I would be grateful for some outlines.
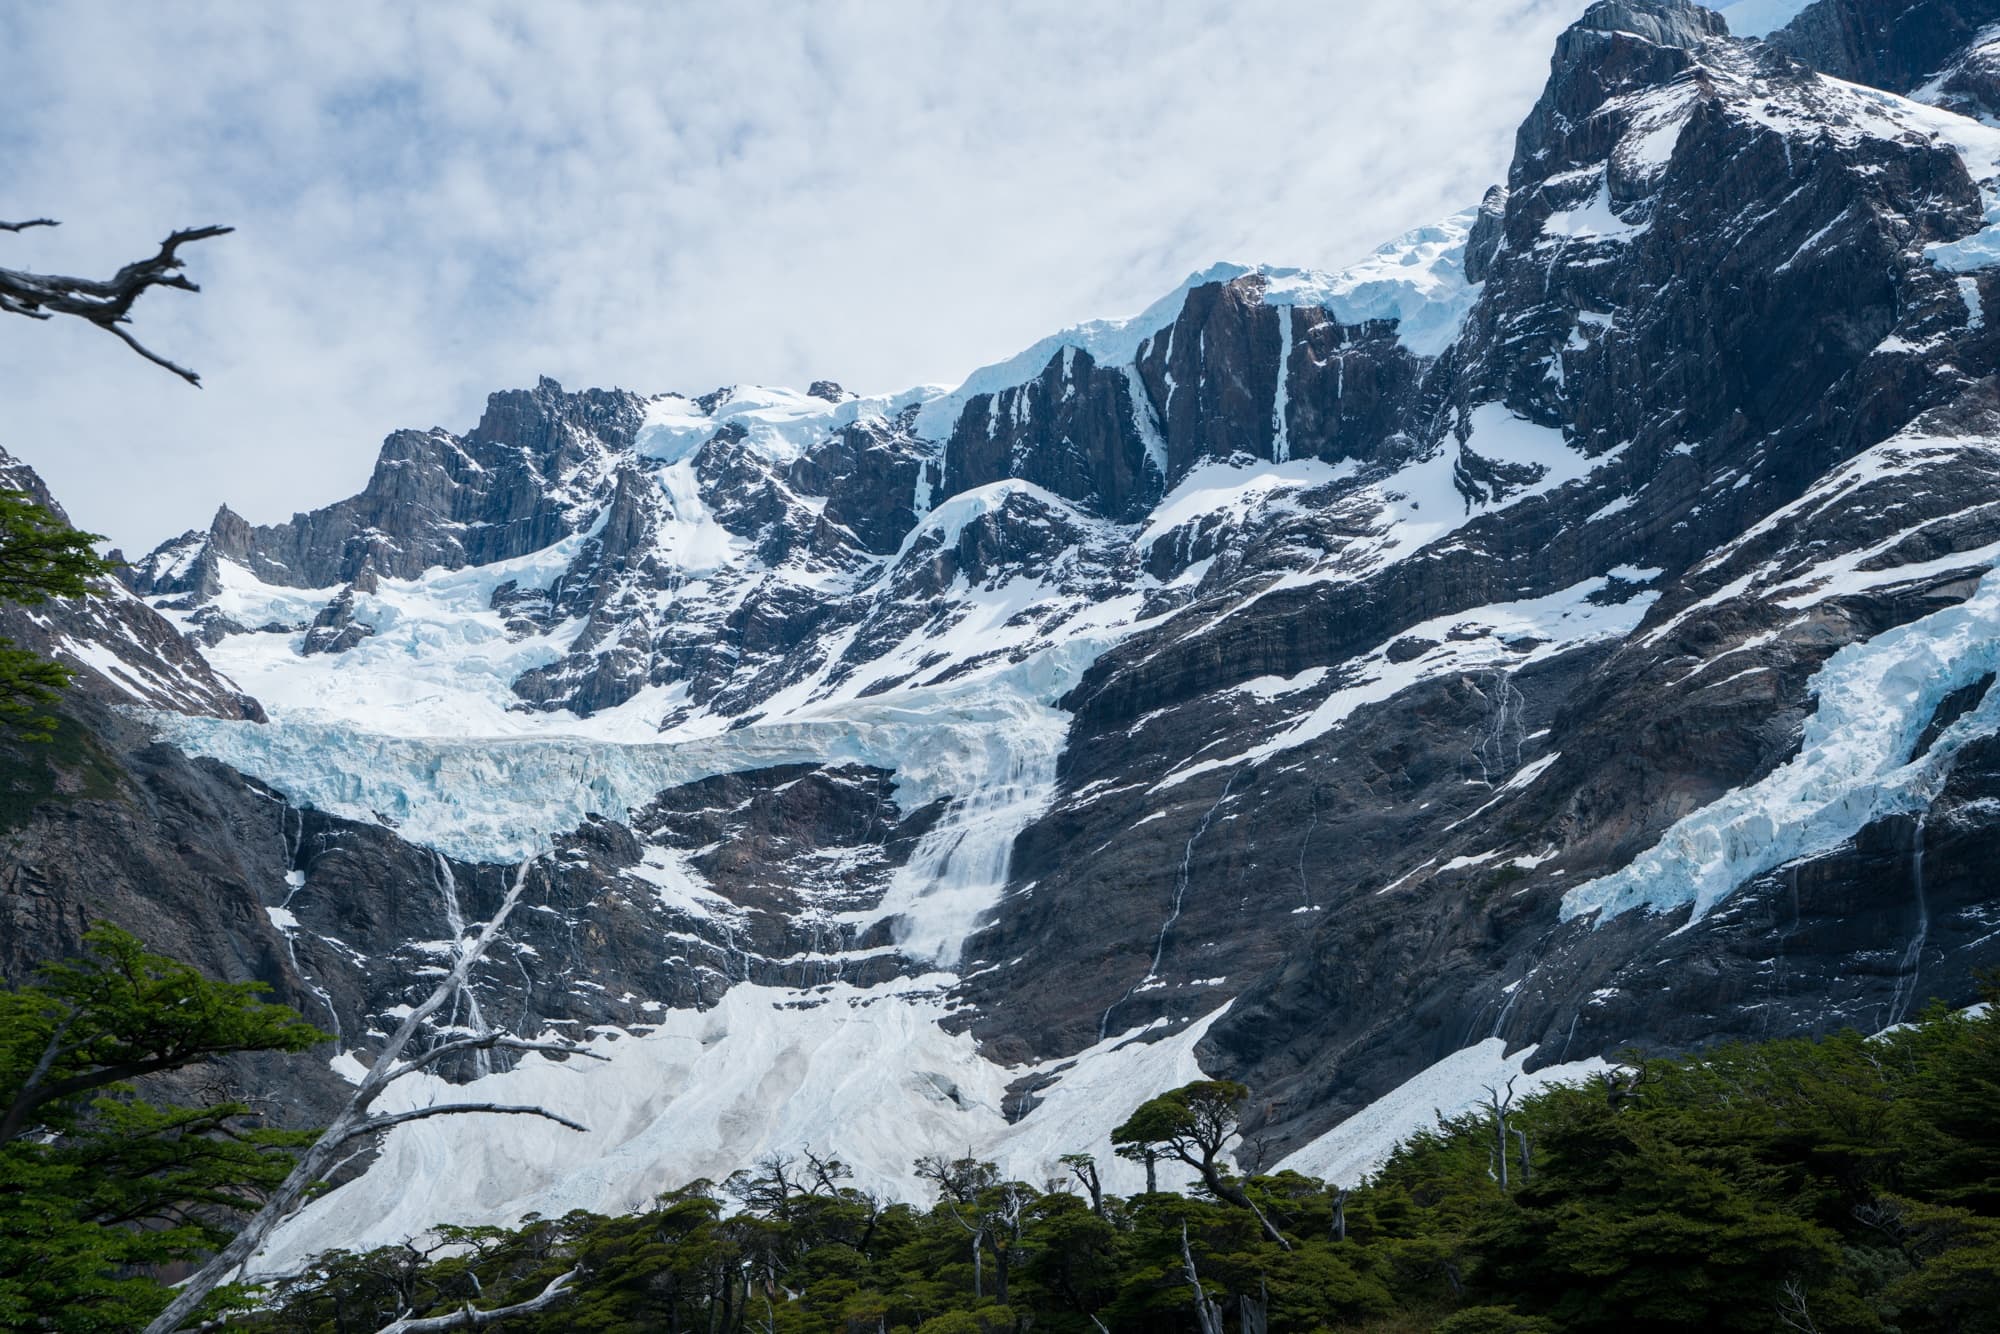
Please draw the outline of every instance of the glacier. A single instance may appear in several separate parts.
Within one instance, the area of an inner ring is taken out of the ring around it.
[[[1988,570],[1969,599],[1841,649],[1818,670],[1809,688],[1818,699],[1796,756],[1756,783],[1736,790],[1680,820],[1651,848],[1623,868],[1568,890],[1560,905],[1563,921],[1594,914],[1599,924],[1636,908],[1659,913],[1687,908],[1692,926],[1744,883],[1784,863],[1833,849],[1879,818],[1922,813],[1938,794],[1957,751],[1970,739],[2000,731],[2000,691],[1988,690],[1978,705],[1944,730],[1922,755],[1910,753],[1942,699],[2000,669],[2000,571]]]
[[[894,420],[935,463],[967,402],[1031,380],[1057,355],[1082,353],[1129,376],[1143,453],[1165,478],[1166,442],[1131,364],[1200,285],[1244,279],[1278,311],[1289,365],[1296,307],[1321,306],[1345,324],[1390,320],[1408,353],[1434,359],[1457,339],[1481,291],[1465,275],[1473,209],[1404,235],[1338,273],[1224,263],[1199,271],[1138,316],[1069,328],[948,388],[862,396],[749,386],[648,398],[629,455],[658,485],[661,518],[646,553],[667,575],[644,590],[648,632],[707,607],[737,610],[763,578],[909,615],[847,624],[809,643],[756,713],[693,704],[688,684],[652,685],[590,716],[524,709],[513,682],[562,659],[589,628],[582,615],[528,632],[493,606],[501,587],[551,590],[605,528],[607,510],[560,541],[517,559],[348,590],[276,588],[224,558],[212,610],[261,631],[226,636],[205,655],[270,710],[269,725],[155,714],[159,736],[266,782],[296,803],[394,827],[402,838],[467,862],[526,863],[594,814],[619,818],[682,783],[787,764],[862,764],[890,772],[903,808],[948,803],[873,904],[834,915],[857,936],[884,923],[919,973],[876,985],[732,986],[708,1009],[643,1008],[657,1021],[584,1034],[604,1064],[533,1056],[464,1084],[413,1078],[395,1090],[408,1107],[463,1100],[539,1103],[586,1121],[586,1134],[523,1119],[440,1119],[398,1128],[372,1171],[317,1200],[281,1232],[259,1268],[279,1273],[332,1244],[358,1250],[422,1233],[440,1221],[511,1224],[529,1213],[628,1209],[697,1178],[717,1179],[770,1151],[831,1150],[855,1167],[857,1186],[897,1199],[921,1196],[910,1159],[927,1150],[994,1158],[1008,1175],[1042,1180],[1064,1152],[1095,1152],[1114,1191],[1136,1187],[1141,1169],[1111,1156],[1108,1133],[1142,1098],[1204,1074],[1195,1052],[1226,1004],[1181,1027],[1114,1028],[1107,1010],[1094,1044],[1064,1060],[1008,1067],[982,1056],[954,1010],[965,944],[1002,899],[1015,840],[1053,803],[1071,720],[1059,703],[1119,641],[1192,605],[1220,622],[1275,592],[1363,577],[1463,538],[1468,523],[1532,497],[1591,494],[1592,523],[1635,505],[1589,492],[1628,446],[1586,454],[1570,436],[1486,400],[1462,404],[1461,437],[1402,443],[1373,463],[1290,458],[1285,374],[1270,404],[1276,461],[1211,456],[1186,473],[1140,523],[1116,525],[1030,482],[1009,479],[942,498],[921,466],[911,494],[917,519],[895,552],[789,569],[724,524],[704,494],[696,456],[723,430],[771,477],[845,426]],[[1992,697],[1918,758],[1906,757],[1937,699],[1991,669],[2000,637],[2000,575],[1967,603],[1841,651],[1814,681],[1820,702],[1799,759],[1679,822],[1649,854],[1562,897],[1563,920],[1690,907],[1695,920],[1768,865],[1830,847],[1882,813],[1921,810],[1956,745],[2000,720]],[[1259,706],[1262,732],[1193,753],[1151,790],[1301,748],[1419,683],[1491,676],[1633,635],[1659,600],[1652,570],[1606,560],[1569,587],[1495,586],[1342,661],[1226,687]],[[927,584],[917,577],[976,529],[1020,517],[1076,543],[1048,565],[1098,549],[1147,569],[1157,546],[1334,508],[1353,521],[1339,542],[1226,603],[1198,600],[1213,557],[1083,594],[1044,574]],[[1429,1115],[1471,1107],[1485,1084],[1589,1075],[1596,1061],[1522,1073],[1533,1054],[1490,1039],[1450,1054],[1281,1164],[1350,1182]],[[2000,162],[2000,135],[1908,101],[1822,79],[1814,92],[1849,116],[1830,132],[1809,100],[1754,102],[1751,113],[1784,132],[1942,135],[1974,164]],[[1686,86],[1643,93],[1613,154],[1633,174],[1664,171],[1695,105]],[[1548,219],[1536,249],[1613,248],[1647,228],[1612,213],[1609,158],[1591,196]],[[732,909],[678,853],[650,847],[634,875],[667,902],[701,914]],[[337,656],[302,656],[303,624],[340,596],[369,635]],[[1523,764],[1468,775],[1493,801],[1540,781],[1558,755]],[[1020,1121],[1002,1115],[1010,1086],[1026,1076],[1052,1080]],[[1186,883],[1190,840],[1170,915],[1135,991],[1153,980]],[[792,497],[785,516],[825,517],[826,496]],[[1865,551],[1823,578],[1865,582]],[[1445,871],[1492,861],[1496,850],[1452,857]],[[1745,0],[1743,17],[1778,13],[1780,0]],[[282,905],[269,912],[289,940],[298,923]],[[906,575],[920,607],[896,608]],[[1554,849],[1504,863],[1532,869]]]

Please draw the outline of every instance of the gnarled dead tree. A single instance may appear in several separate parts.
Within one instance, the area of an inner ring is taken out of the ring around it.
[[[567,1285],[581,1271],[573,1269],[556,1278],[535,1297],[509,1306],[482,1310],[468,1304],[456,1311],[437,1316],[418,1318],[403,1316],[379,1330],[376,1334],[430,1334],[457,1329],[482,1328],[499,1324],[507,1319],[544,1310],[569,1296]]]
[[[1224,1324],[1220,1304],[1209,1297],[1198,1274],[1188,1239],[1187,1227],[1184,1221],[1181,1232],[1181,1248],[1184,1276],[1191,1289],[1197,1322],[1202,1334],[1224,1334]]]
[[[37,273],[0,267],[0,311],[46,321],[57,315],[75,316],[107,330],[145,358],[199,387],[199,373],[159,356],[137,341],[124,326],[130,323],[130,311],[137,298],[152,287],[165,287],[194,292],[201,289],[183,273],[179,249],[185,244],[233,232],[229,226],[208,226],[177,230],[167,237],[155,256],[124,265],[110,279],[98,280]],[[16,232],[59,225],[54,219],[39,218],[18,222],[0,222],[0,231]]]
[[[494,941],[522,895],[535,861],[523,862],[499,909],[469,944],[462,943],[454,966],[427,998],[412,1011],[386,1043],[342,1110],[250,1221],[212,1260],[183,1284],[175,1298],[143,1334],[174,1334],[212,1292],[258,1253],[276,1226],[298,1207],[313,1184],[326,1179],[355,1151],[350,1149],[397,1125],[437,1116],[473,1113],[534,1116],[582,1133],[586,1127],[538,1106],[464,1102],[435,1105],[398,1112],[373,1113],[372,1106],[392,1083],[432,1066],[450,1054],[478,1049],[551,1052],[606,1059],[572,1044],[528,1041],[496,1033],[442,1041],[405,1060],[403,1053],[424,1023],[447,1004],[467,985],[472,969]],[[426,1319],[460,1321],[456,1324],[405,1323],[389,1327],[405,1331],[467,1327],[490,1321],[491,1312],[462,1320],[463,1312]],[[565,1296],[565,1275],[535,1300],[549,1304]]]

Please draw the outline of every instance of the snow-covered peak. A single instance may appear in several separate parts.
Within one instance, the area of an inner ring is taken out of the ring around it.
[[[966,404],[976,397],[1022,384],[1036,376],[1060,350],[1071,349],[1087,352],[1099,365],[1124,365],[1133,359],[1146,339],[1172,323],[1191,292],[1210,283],[1226,283],[1254,271],[1240,263],[1220,262],[1192,274],[1177,287],[1134,316],[1092,320],[1060,330],[1007,359],[976,370],[951,392],[928,400],[916,418],[917,435],[931,440],[947,437]]]
[[[740,431],[742,445],[773,461],[790,462],[839,429],[870,418],[890,417],[944,393],[939,386],[918,386],[895,394],[851,397],[835,402],[816,395],[782,387],[739,385],[723,390],[719,399],[695,399],[671,392],[648,401],[644,424],[633,447],[640,456],[671,463],[689,456],[720,431],[733,427]]]
[[[1467,239],[1478,214],[1476,207],[1402,234],[1349,267],[1332,273],[1305,269],[1261,268],[1266,302],[1275,306],[1320,306],[1344,325],[1395,319],[1401,342],[1419,356],[1437,356],[1453,341],[1477,293],[1477,286],[1466,281],[1464,261]]]
[[[1417,355],[1436,356],[1453,340],[1477,290],[1464,279],[1464,243],[1477,212],[1474,208],[1394,238],[1351,266],[1334,272],[1269,265],[1221,261],[1190,274],[1182,283],[1134,316],[1093,320],[1058,331],[1008,359],[977,370],[952,392],[929,399],[916,419],[916,431],[926,439],[944,438],[969,400],[1029,381],[1065,347],[1085,352],[1100,366],[1122,366],[1133,362],[1147,340],[1172,324],[1194,290],[1253,277],[1261,280],[1265,302],[1276,307],[1323,306],[1340,322],[1350,324],[1387,319],[1399,320],[1402,339]]]

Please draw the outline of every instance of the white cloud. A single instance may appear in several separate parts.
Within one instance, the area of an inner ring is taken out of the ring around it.
[[[0,237],[7,265],[94,273],[145,252],[172,226],[222,220],[241,230],[188,252],[202,295],[152,294],[136,311],[141,338],[202,372],[208,388],[193,391],[93,329],[0,320],[0,350],[13,388],[1,442],[42,469],[75,518],[136,550],[206,519],[221,500],[264,522],[354,491],[391,428],[471,425],[486,392],[551,374],[567,383],[699,391],[736,380],[792,384],[826,376],[866,390],[957,379],[1069,322],[1135,310],[1216,258],[1335,266],[1399,231],[1469,204],[1504,171],[1515,127],[1540,87],[1553,37],[1582,0],[1408,0],[1227,4],[532,5],[143,6],[75,1],[1,12],[0,148],[10,168],[0,215],[62,217],[62,230]]]

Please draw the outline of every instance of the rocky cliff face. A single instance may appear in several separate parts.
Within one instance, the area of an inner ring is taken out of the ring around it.
[[[2000,7],[1987,0],[1816,0],[1768,40],[1773,47],[1835,77],[1907,95],[1936,80],[1941,85],[1931,93],[1943,92],[1941,76],[1981,48],[1984,29],[2000,20]]]
[[[833,1144],[887,1191],[931,1140],[971,1146],[1034,1178],[1057,1153],[1095,1149],[1132,1104],[1199,1069],[1249,1082],[1258,1161],[1366,1161],[1347,1117],[1448,1056],[1517,1070],[1756,1035],[1893,1024],[1932,996],[1961,1004],[2000,952],[1991,868],[2000,838],[2000,391],[1987,305],[2000,257],[2000,133],[1984,126],[1985,19],[1964,5],[1820,0],[1768,43],[1734,40],[1714,14],[1680,0],[1604,0],[1563,35],[1506,177],[1480,204],[1336,274],[1219,266],[1132,319],[1066,330],[956,388],[876,398],[736,387],[696,397],[538,388],[496,396],[472,433],[396,433],[362,495],[264,529],[225,513],[134,566],[128,591],[49,621],[119,612],[169,689],[123,696],[152,713],[79,715],[98,776],[26,804],[0,872],[35,888],[3,956],[9,969],[68,944],[91,911],[131,920],[216,967],[265,977],[339,1035],[339,1064],[367,1048],[516,874],[530,876],[530,904],[452,1025],[586,1034],[614,1058],[601,1074],[541,1062],[450,1071],[578,1109],[594,1136],[548,1143],[432,1122],[306,1216],[280,1249],[371,1242],[427,1223],[404,1209],[408,1173],[426,1174],[425,1208],[468,1221],[624,1203],[775,1148]],[[116,839],[114,866],[73,851]]]

